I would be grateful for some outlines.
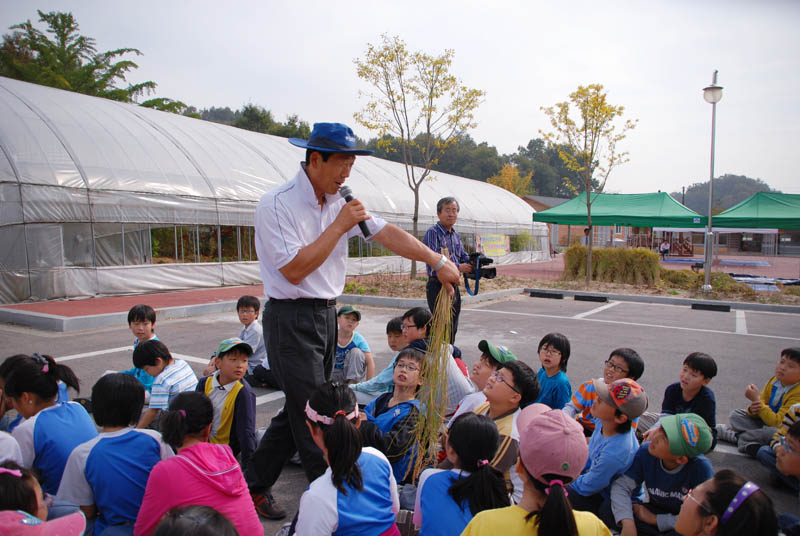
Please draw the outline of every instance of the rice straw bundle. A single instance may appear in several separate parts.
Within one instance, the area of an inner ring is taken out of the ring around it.
[[[448,404],[448,388],[447,371],[450,352],[452,298],[443,284],[438,296],[431,320],[429,332],[429,342],[427,352],[421,370],[422,385],[418,396],[422,410],[418,420],[413,441],[417,454],[412,470],[415,482],[423,469],[436,464],[436,451],[440,433]]]

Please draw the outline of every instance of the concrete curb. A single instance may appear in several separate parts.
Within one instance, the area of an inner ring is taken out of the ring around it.
[[[619,294],[544,288],[524,288],[523,293],[536,292],[559,294],[566,296],[601,296],[611,300],[633,302],[689,306],[693,304],[714,305],[727,305],[732,309],[771,312],[791,313],[796,314],[800,313],[800,306],[793,306],[744,302],[738,302],[684,298],[677,298],[658,296],[636,295]]]

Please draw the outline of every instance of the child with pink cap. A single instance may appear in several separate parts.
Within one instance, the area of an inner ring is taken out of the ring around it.
[[[523,498],[517,505],[480,512],[470,522],[462,534],[468,536],[501,534],[505,536],[558,534],[567,536],[610,535],[608,528],[592,513],[573,510],[567,497],[565,486],[579,476],[589,456],[582,426],[561,410],[551,410],[548,406],[536,403],[523,409],[516,420],[520,438],[520,455],[516,470],[524,482]]]

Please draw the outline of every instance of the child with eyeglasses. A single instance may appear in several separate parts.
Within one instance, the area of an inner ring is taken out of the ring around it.
[[[603,374],[601,378],[587,380],[573,393],[570,402],[564,406],[563,411],[577,420],[583,427],[585,436],[591,437],[596,425],[591,413],[591,409],[597,397],[596,382],[604,382],[607,386],[619,379],[627,378],[638,380],[644,372],[644,362],[637,352],[630,348],[617,348],[611,352],[608,359],[604,361]],[[638,418],[632,421],[632,427],[636,428]]]
[[[560,333],[549,333],[542,338],[538,346],[538,355],[542,366],[537,373],[538,380],[540,388],[539,395],[535,402],[547,405],[552,409],[563,409],[570,400],[572,392],[570,381],[566,374],[568,360],[570,356],[570,343],[566,336]]]
[[[425,357],[423,353],[410,347],[400,351],[394,364],[393,379],[393,390],[379,396],[367,405],[364,410],[366,421],[361,423],[360,430],[364,446],[373,446],[385,454],[391,464],[395,480],[402,488],[400,499],[402,508],[412,509],[416,488],[411,489],[414,483],[411,469],[416,455],[416,449],[414,445],[414,435],[420,412],[420,403],[416,396],[422,383],[421,368]]]

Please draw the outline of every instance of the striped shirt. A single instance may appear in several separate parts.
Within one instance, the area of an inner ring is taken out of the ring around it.
[[[426,231],[423,239],[423,243],[436,253],[441,253],[442,248],[447,248],[450,260],[457,265],[469,262],[469,256],[464,247],[459,234],[452,228],[449,233],[440,223],[437,223]],[[436,272],[427,264],[427,273],[428,277],[436,277]]]
[[[169,403],[181,392],[194,390],[198,381],[196,375],[187,362],[176,358],[172,363],[167,366],[156,378],[152,386],[150,402],[149,408],[166,410],[169,406]]]

